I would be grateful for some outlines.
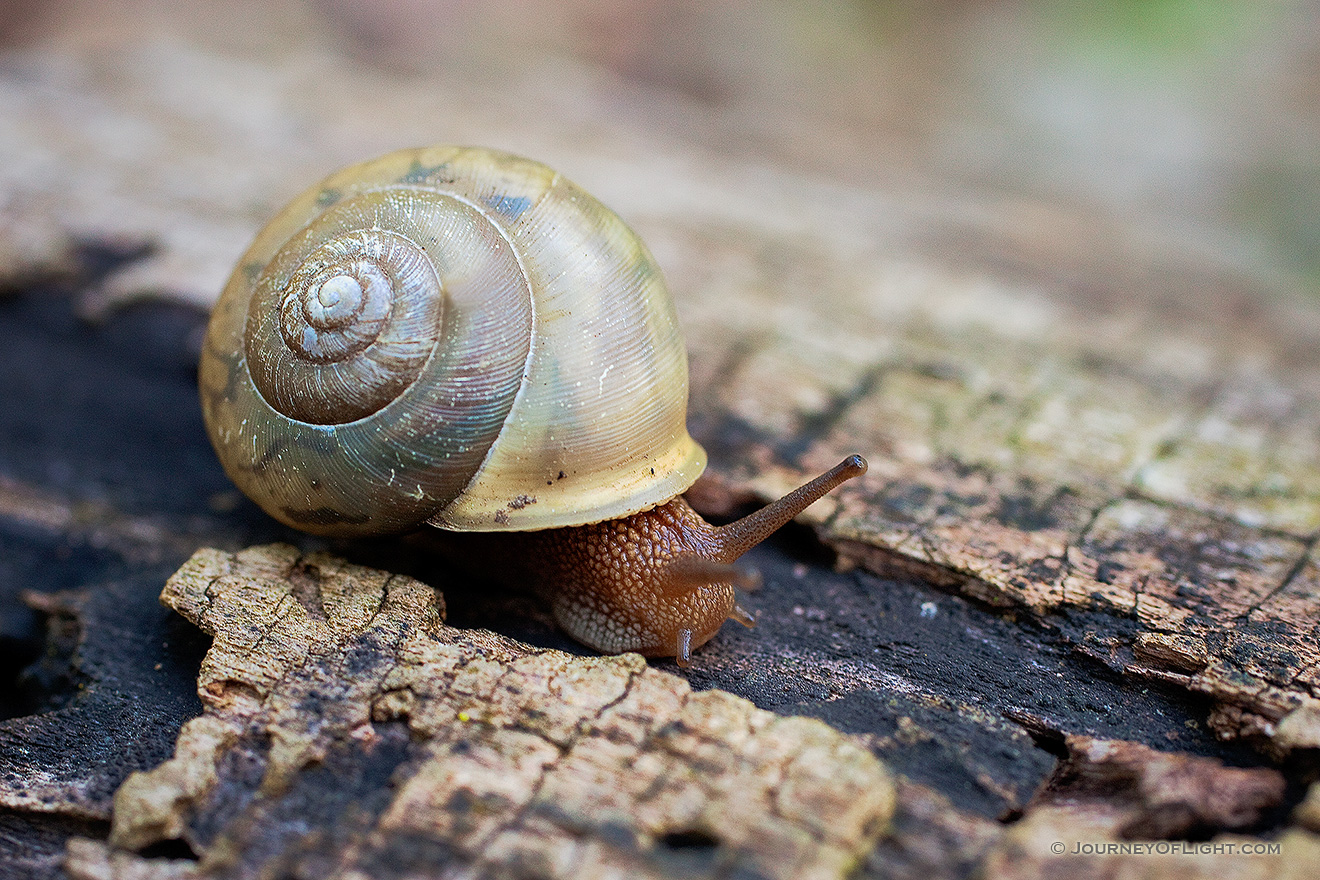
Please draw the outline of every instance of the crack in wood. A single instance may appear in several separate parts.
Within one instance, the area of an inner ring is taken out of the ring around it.
[[[315,759],[360,740],[370,754],[371,726],[406,718],[417,755],[412,773],[398,778],[395,800],[371,827],[372,847],[398,833],[440,835],[481,865],[497,866],[511,853],[546,845],[570,828],[562,846],[600,834],[613,855],[649,875],[665,863],[663,835],[704,829],[717,840],[715,864],[751,864],[766,876],[834,876],[866,852],[893,808],[887,773],[868,751],[813,721],[776,718],[724,693],[691,693],[683,681],[648,669],[638,658],[579,658],[528,648],[490,634],[465,634],[440,624],[425,584],[341,564],[307,564],[285,547],[227,557],[210,550],[197,555],[167,589],[164,597],[214,635],[215,642],[203,668],[202,680],[252,680],[263,692],[259,713],[228,716],[224,703],[209,703],[205,719],[235,730],[237,747],[256,735],[273,743],[261,786],[269,808],[303,790],[317,772]],[[510,736],[524,744],[539,740],[559,757],[536,763],[534,778],[519,770],[516,799],[482,801],[500,811],[496,821],[477,820],[469,835],[442,813],[416,812],[425,804],[441,807],[454,770],[494,747],[488,790],[473,775],[472,797],[500,791],[499,744]],[[137,804],[163,797],[188,769],[182,751],[175,761],[133,780],[117,809],[113,839],[140,848],[151,841],[149,829],[169,826],[148,812],[136,832]],[[271,579],[271,572],[300,566],[313,577],[324,608],[359,581],[389,583],[384,611],[357,603],[353,617],[330,613],[324,623],[299,615],[300,603],[289,601],[297,585]],[[224,667],[228,641],[248,618],[267,619],[262,655],[284,671]],[[402,632],[406,645],[379,643],[369,676],[338,682],[344,649],[386,628]],[[623,851],[586,804],[620,798],[636,806],[609,821],[632,823]],[[204,792],[176,790],[161,802],[178,804],[187,825],[204,803]],[[777,839],[792,854],[781,864],[763,861],[756,848]],[[633,784],[606,777],[589,782],[621,760],[614,771],[651,774],[632,794]],[[417,615],[431,615],[427,630],[397,626]],[[742,784],[749,785],[747,805],[762,804],[752,812],[736,804]],[[308,637],[325,641],[317,651],[294,647]],[[232,845],[259,826],[234,826]],[[217,847],[190,836],[188,843],[203,854]],[[449,754],[458,765],[432,763]],[[379,625],[364,631],[361,621],[375,619]]]

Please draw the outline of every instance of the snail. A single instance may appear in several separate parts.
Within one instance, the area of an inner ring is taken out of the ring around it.
[[[407,531],[428,524],[447,530],[503,533],[500,555],[524,560],[551,587],[554,618],[571,637],[599,651],[675,657],[681,665],[730,618],[750,626],[753,618],[735,601],[734,588],[748,579],[731,563],[818,498],[867,467],[857,455],[755,514],[719,528],[707,524],[681,497],[706,467],[706,454],[686,431],[688,368],[675,310],[656,263],[638,237],[602,204],[543,164],[480,148],[433,147],[400,151],[339,171],[300,195],[260,232],[233,272],[211,315],[198,371],[207,431],[226,472],[243,492],[283,523],[315,534],[353,536]]]

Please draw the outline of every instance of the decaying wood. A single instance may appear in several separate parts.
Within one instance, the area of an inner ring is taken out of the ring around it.
[[[26,598],[50,618],[52,655],[32,674],[64,678],[75,695],[65,704],[0,724],[0,809],[47,815],[75,821],[109,821],[114,791],[130,773],[154,766],[169,755],[172,732],[200,708],[196,698],[181,686],[180,667],[194,661],[197,638],[167,612],[142,600],[155,591],[150,580],[103,585],[99,589],[52,594],[31,594]],[[115,634],[113,638],[84,641],[80,631],[89,625]]]
[[[843,877],[870,850],[894,809],[890,772],[863,747],[814,720],[781,718],[719,691],[692,693],[684,679],[649,669],[639,656],[584,658],[519,645],[492,633],[447,628],[436,592],[419,582],[278,545],[232,555],[202,550],[168,583],[162,600],[215,637],[198,681],[207,712],[184,726],[174,759],[128,780],[117,793],[110,845],[137,850],[166,838],[184,838],[200,857],[199,872],[347,874],[384,865],[434,872],[528,873],[546,877],[722,876],[731,871],[786,878]]]
[[[1127,800],[1131,805],[1130,816],[1119,837],[1153,839],[1182,839],[1202,834],[1207,830],[1243,830],[1258,825],[1269,810],[1281,805],[1285,792],[1285,777],[1271,768],[1230,768],[1212,760],[1158,752],[1132,743],[1097,740],[1086,737],[1070,737],[1067,744],[1069,759],[1056,774],[1042,800],[1051,801],[1059,791],[1067,792],[1066,798],[1073,801],[1098,793],[1111,804]]]
[[[464,137],[523,149],[563,169],[638,226],[673,282],[693,361],[693,428],[724,478],[770,495],[854,450],[871,458],[873,473],[816,514],[824,535],[853,561],[885,570],[915,564],[977,601],[1027,610],[1092,655],[1137,679],[1169,681],[1215,701],[1214,729],[1279,753],[1320,745],[1314,717],[1320,670],[1314,622],[1320,614],[1320,568],[1314,554],[1320,506],[1320,305],[1184,239],[1168,239],[1139,215],[1122,227],[1100,214],[1056,204],[1000,205],[964,191],[939,192],[953,214],[994,220],[933,220],[918,195],[891,181],[852,186],[844,197],[829,178],[733,151],[740,159],[693,163],[681,144],[659,141],[626,167],[604,161],[550,117],[508,122],[526,102],[519,91],[493,92],[445,69],[444,118],[463,121]],[[130,52],[118,47],[16,54],[6,91],[6,151],[43,160],[6,164],[4,244],[10,274],[51,263],[50,242],[140,241],[156,250],[101,279],[99,305],[154,289],[209,304],[245,240],[282,201],[330,168],[394,146],[440,137],[417,107],[434,103],[435,81],[345,64],[327,51],[314,22],[277,63],[257,51],[222,57],[185,41]],[[1137,640],[1169,634],[1205,643],[1200,667],[1152,665],[1133,655]],[[296,115],[310,123],[272,148],[278,118],[328,92],[340,111],[318,129],[312,104]],[[116,158],[97,152],[125,117],[142,126],[150,146]],[[795,160],[831,139],[828,125],[793,147]],[[51,95],[76,94],[86,112],[70,118]],[[582,105],[605,100],[587,78],[574,81]],[[224,112],[196,119],[199,96],[208,94]],[[334,137],[345,115],[370,139]],[[1068,625],[1073,609],[1094,615],[1080,633]],[[225,103],[221,90],[240,82],[246,100]],[[715,127],[711,134],[737,144],[746,132]],[[164,84],[191,83],[184,103]],[[624,141],[636,120],[613,129]]]
[[[1053,265],[1081,258],[1060,238],[1039,239],[1040,213],[1009,214],[1004,222],[949,230],[882,190],[856,186],[842,211],[831,183],[789,169],[693,167],[675,146],[623,168],[606,167],[542,118],[512,142],[563,168],[639,225],[674,282],[694,362],[694,424],[714,450],[716,467],[749,461],[756,472],[733,474],[768,492],[852,450],[869,454],[875,470],[865,483],[842,492],[825,533],[864,565],[901,555],[955,575],[965,595],[1025,609],[1058,626],[1070,608],[1099,611],[1114,622],[1077,645],[1139,677],[1174,681],[1217,702],[1213,725],[1225,737],[1251,737],[1280,752],[1320,744],[1311,716],[1320,660],[1312,625],[1320,611],[1320,570],[1313,555],[1320,515],[1320,307],[1196,252],[1175,249],[1150,228],[1114,229],[1097,218],[1042,205],[1073,240],[1088,242],[1084,283],[1060,283]],[[42,242],[126,238],[159,244],[157,254],[105,279],[104,289],[118,296],[155,288],[208,303],[259,219],[326,169],[398,143],[436,139],[414,109],[434,87],[423,78],[387,83],[380,72],[344,68],[304,36],[305,65],[219,58],[177,45],[103,56],[103,64],[58,52],[24,55],[8,91],[9,149],[22,156],[53,151],[67,172],[34,175],[20,162],[7,182],[9,252],[45,254],[19,243],[39,229]],[[349,143],[309,130],[291,146],[224,136],[222,125],[269,132],[268,108],[329,92],[377,141]],[[204,135],[170,93],[150,90],[181,75],[204,93],[240,79],[266,99],[232,104]],[[1182,634],[1206,642],[1206,663],[1194,670],[1147,665],[1130,657],[1138,635]],[[486,141],[510,142],[490,93],[472,94],[456,83],[444,110]],[[153,132],[152,147],[115,162],[96,155],[97,119],[112,127],[125,113]],[[98,109],[70,123],[47,97],[63,87]],[[997,264],[950,265],[995,251],[1019,257],[1010,273]],[[151,99],[127,105],[126,80]],[[202,142],[230,144],[221,165]],[[925,237],[896,233],[906,220]],[[768,177],[751,189],[745,179],[752,171]],[[757,207],[757,197],[777,200],[774,211]],[[726,448],[735,432],[748,442]]]
[[[334,22],[306,4],[236,3],[201,14],[184,4],[67,3],[69,23],[1,22],[0,93],[0,273],[7,291],[43,279],[35,294],[5,303],[3,374],[19,377],[6,396],[0,452],[0,636],[36,656],[38,616],[81,629],[47,660],[38,704],[6,694],[0,730],[0,829],[37,854],[23,864],[53,875],[70,834],[69,871],[82,876],[195,875],[221,857],[261,859],[239,845],[338,784],[347,793],[319,804],[317,833],[362,841],[389,803],[351,799],[485,720],[427,728],[421,707],[441,705],[415,681],[367,712],[374,742],[346,734],[370,690],[340,666],[317,679],[257,680],[250,691],[207,678],[207,713],[189,725],[153,788],[115,828],[117,845],[182,833],[203,862],[98,842],[116,785],[168,755],[178,724],[195,710],[190,652],[162,648],[158,585],[194,548],[290,539],[229,491],[198,428],[191,383],[195,311],[136,313],[124,304],[152,294],[205,307],[253,231],[286,199],[331,168],[406,144],[456,140],[511,148],[551,163],[621,212],[651,245],[673,286],[692,357],[691,429],[713,459],[697,505],[727,513],[748,499],[776,494],[851,451],[866,454],[873,470],[809,516],[829,552],[765,550],[752,560],[769,573],[758,631],[720,634],[691,673],[693,687],[731,690],[783,715],[815,715],[856,740],[800,728],[869,750],[900,773],[892,821],[827,849],[868,876],[1277,876],[1314,864],[1320,809],[1313,762],[1320,746],[1320,301],[1205,216],[1003,183],[1036,180],[1029,168],[995,167],[988,179],[919,155],[955,153],[931,107],[969,98],[936,90],[948,65],[924,43],[871,47],[831,20],[839,65],[808,109],[751,70],[725,93],[701,84],[727,46],[710,27],[708,66],[672,60],[657,81],[645,59],[513,50],[476,61],[450,33],[479,33],[545,48],[506,21],[489,32],[469,22]],[[439,582],[406,541],[336,549],[443,588],[460,620],[568,648],[524,598],[486,595],[482,584]],[[682,685],[631,660],[581,660],[428,622],[415,636],[488,651],[509,669],[550,667],[543,684],[573,673]],[[603,851],[672,868],[740,849],[639,813],[603,831]],[[1071,855],[1071,845],[1154,833],[1282,844],[1280,853],[1228,859],[1221,853]],[[493,800],[455,800],[447,834],[490,834]],[[953,11],[945,39],[1004,40],[977,4]],[[330,629],[303,601],[320,581],[270,579],[289,613]],[[511,766],[536,768],[548,741],[537,732],[499,741]],[[238,620],[210,622],[229,664],[247,663]],[[877,83],[912,102],[873,108],[837,83]],[[571,815],[522,817],[561,844]],[[73,323],[53,282],[75,288],[77,309],[99,328]],[[824,571],[828,556],[899,581]],[[310,838],[277,850],[296,862],[322,845]],[[695,18],[672,43],[686,48],[707,19]],[[687,693],[682,705],[743,705]],[[490,786],[523,778],[496,763]],[[135,646],[121,666],[112,661],[117,639]],[[64,747],[83,738],[101,750],[91,757]],[[766,730],[800,730],[757,714]],[[1215,114],[1244,119],[1229,100]]]
[[[1066,744],[1070,758],[1011,830],[962,813],[922,786],[895,781],[862,740],[843,736],[819,722],[774,716],[719,691],[692,692],[684,679],[651,669],[639,657],[586,658],[524,646],[496,634],[445,626],[442,599],[425,583],[273,544],[235,554],[201,550],[170,580],[161,599],[215,638],[197,682],[206,712],[183,726],[173,759],[129,778],[117,793],[109,841],[71,841],[66,867],[77,878],[192,877],[308,872],[334,877],[451,873],[485,876],[678,876],[839,877],[876,870],[876,876],[954,876],[978,863],[1011,877],[1034,876],[1047,864],[1086,875],[1144,863],[1116,848],[1212,831],[1219,849],[1260,845],[1262,839],[1223,831],[1252,828],[1284,800],[1284,778],[1272,768],[1228,768],[1218,761],[1162,753],[1131,743],[1072,737]],[[1287,876],[1320,858],[1320,840],[1297,828],[1245,864],[1243,877]],[[1185,877],[1218,876],[1213,851],[1186,845],[1160,854]],[[184,840],[198,860],[134,854],[168,840]],[[1060,842],[1115,850],[1077,855],[1050,849]]]

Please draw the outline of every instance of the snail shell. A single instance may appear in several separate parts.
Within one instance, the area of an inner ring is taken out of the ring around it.
[[[406,530],[426,522],[452,530],[533,530],[608,521],[662,504],[687,489],[705,467],[705,453],[686,433],[687,363],[674,308],[658,268],[642,242],[614,213],[545,165],[489,149],[438,147],[397,152],[338,172],[299,196],[258,235],[226,285],[210,322],[200,368],[204,418],[230,479],[273,516],[291,526],[321,534],[358,535]]]

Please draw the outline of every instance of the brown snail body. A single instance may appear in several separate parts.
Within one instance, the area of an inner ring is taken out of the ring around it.
[[[262,231],[237,266],[212,314],[199,370],[203,412],[211,439],[230,478],[274,518],[317,534],[368,535],[408,530],[426,523],[454,531],[519,532],[544,580],[553,584],[555,617],[571,636],[600,651],[675,656],[682,662],[728,618],[752,622],[734,601],[735,559],[835,485],[866,469],[858,456],[758,513],[719,529],[708,525],[679,497],[704,470],[706,453],[686,433],[687,365],[674,307],[652,256],[621,220],[589,195],[540,163],[481,148],[435,147],[394,153],[338,172],[296,199]]]

